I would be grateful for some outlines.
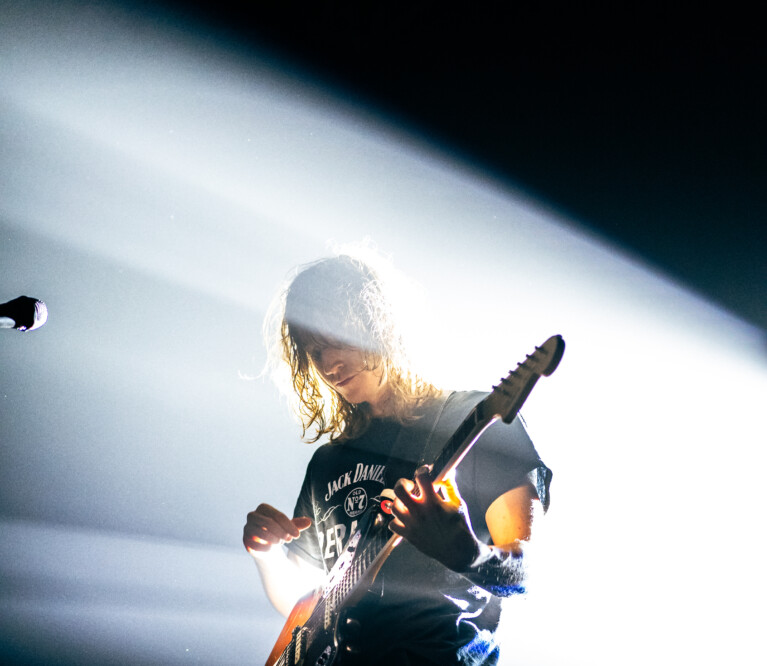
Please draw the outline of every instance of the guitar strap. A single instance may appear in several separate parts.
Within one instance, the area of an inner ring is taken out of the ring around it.
[[[389,461],[399,460],[414,464],[416,468],[426,461],[431,459],[429,454],[434,447],[434,436],[439,422],[448,401],[454,392],[445,392],[430,402],[423,410],[415,424],[408,427],[402,427],[390,451]],[[438,442],[438,446],[442,446],[443,442]]]

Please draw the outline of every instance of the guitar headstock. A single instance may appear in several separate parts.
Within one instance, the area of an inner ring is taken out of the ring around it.
[[[549,376],[555,371],[563,355],[565,346],[563,339],[559,334],[551,337],[532,353],[527,355],[525,360],[521,363],[495,386],[492,393],[482,402],[482,410],[485,417],[499,416],[505,423],[510,423],[514,418],[540,376]]]

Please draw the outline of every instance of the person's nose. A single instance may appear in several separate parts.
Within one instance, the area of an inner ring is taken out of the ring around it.
[[[342,368],[344,364],[342,355],[338,352],[340,350],[329,349],[323,350],[321,360],[321,366],[323,374],[330,376],[337,375]]]

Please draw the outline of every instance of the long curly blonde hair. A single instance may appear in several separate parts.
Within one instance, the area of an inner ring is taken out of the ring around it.
[[[330,343],[359,349],[363,353],[368,370],[382,369],[382,381],[386,380],[387,410],[393,418],[404,424],[414,421],[418,406],[439,394],[439,390],[416,373],[411,366],[386,287],[375,270],[361,260],[349,255],[341,255],[317,261],[302,267],[280,296],[275,312],[267,320],[267,329],[271,327],[273,363],[277,358],[288,366],[290,373],[290,386],[295,397],[298,414],[306,441],[315,442],[325,435],[332,441],[358,437],[367,429],[373,417],[368,403],[351,404],[325,383],[317,369],[310,353],[313,348],[326,346]]]

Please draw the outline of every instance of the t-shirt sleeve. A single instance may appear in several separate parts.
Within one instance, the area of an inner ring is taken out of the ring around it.
[[[312,471],[317,454],[315,453],[307,468],[305,476],[293,512],[293,517],[309,517],[312,521],[312,525],[301,533],[300,537],[290,542],[286,547],[290,551],[315,566],[323,568],[324,564],[321,555],[317,532],[317,520],[312,499]]]
[[[550,497],[549,489],[553,473],[542,461],[529,436],[523,418],[518,415],[509,425],[499,421],[489,427],[457,468],[458,487],[467,505],[474,529],[479,538],[486,541],[489,536],[484,518],[486,511],[494,500],[507,491],[529,482],[535,489],[545,511],[549,507]]]

